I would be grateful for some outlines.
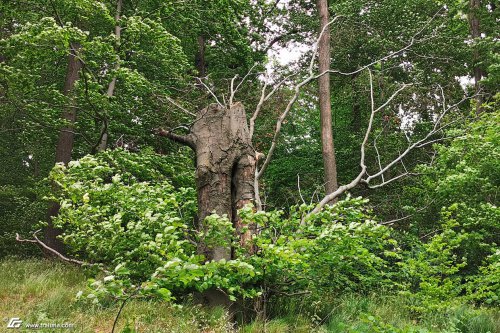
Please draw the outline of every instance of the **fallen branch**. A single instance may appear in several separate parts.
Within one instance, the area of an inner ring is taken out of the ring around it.
[[[83,266],[98,266],[102,271],[106,273],[110,273],[109,271],[104,269],[96,264],[89,263],[75,259],[69,258],[65,256],[56,250],[50,247],[43,242],[37,237],[37,233],[41,231],[41,228],[33,233],[33,238],[35,239],[22,239],[18,233],[16,233],[16,241],[21,242],[25,242],[38,244],[39,245],[43,248],[62,260],[76,265]]]

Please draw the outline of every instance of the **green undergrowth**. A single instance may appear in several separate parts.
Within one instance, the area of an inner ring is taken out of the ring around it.
[[[469,305],[460,304],[441,312],[432,312],[422,317],[411,312],[407,298],[399,296],[365,295],[350,295],[327,296],[322,300],[314,300],[301,296],[290,297],[284,300],[271,300],[267,305],[268,320],[259,320],[244,324],[232,323],[226,310],[221,308],[212,309],[187,303],[182,306],[172,306],[162,300],[132,299],[125,306],[119,318],[115,332],[243,332],[247,333],[260,332],[278,333],[293,332],[349,332],[364,333],[381,332],[385,333],[430,332],[495,333],[500,332],[500,311],[494,309],[476,308]],[[83,269],[52,261],[36,259],[22,259],[11,258],[0,261],[0,313],[3,321],[0,332],[13,332],[7,328],[7,318],[18,317],[25,323],[71,323],[75,325],[73,329],[60,329],[56,332],[110,332],[121,304],[113,304],[107,307],[93,306],[76,301],[76,294],[87,286],[87,277]],[[21,327],[20,331],[32,331]],[[40,329],[36,332],[46,332]]]

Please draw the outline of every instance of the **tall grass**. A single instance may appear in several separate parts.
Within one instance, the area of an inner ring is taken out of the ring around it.
[[[236,325],[231,322],[226,311],[221,308],[209,309],[198,305],[186,304],[181,307],[175,307],[161,301],[138,299],[129,301],[120,316],[116,332],[174,332],[185,333],[196,332],[225,333],[234,332],[255,333],[266,332],[270,333],[333,332],[370,333],[374,332],[391,333],[429,332],[444,333],[500,333],[500,311],[493,309],[476,309],[470,306],[462,305],[442,313],[430,313],[423,316],[417,316],[407,309],[407,299],[397,296],[383,296],[375,294],[368,295],[332,295],[319,299],[302,297],[274,300],[268,304],[268,320]],[[83,269],[48,260],[21,260],[12,258],[0,262],[0,318],[20,317],[25,323],[72,323],[76,327],[70,332],[110,332],[120,305],[116,304],[106,307],[90,306],[77,302],[75,296],[79,290],[85,289],[87,279]],[[0,332],[14,332],[6,327],[6,321],[0,324]]]

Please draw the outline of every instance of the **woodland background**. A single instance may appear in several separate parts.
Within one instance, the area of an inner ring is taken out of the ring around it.
[[[500,176],[498,9],[496,1],[372,0],[307,1],[225,0],[210,1],[94,0],[1,1],[0,8],[0,253],[3,285],[0,290],[4,318],[23,315],[33,322],[74,321],[84,331],[276,332],[500,332],[500,212],[497,205]]]

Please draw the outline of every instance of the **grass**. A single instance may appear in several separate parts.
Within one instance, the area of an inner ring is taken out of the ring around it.
[[[405,299],[393,296],[375,296],[346,295],[321,302],[322,306],[315,306],[306,297],[283,303],[268,304],[275,318],[265,321],[258,321],[237,327],[230,322],[227,312],[221,308],[210,309],[196,305],[185,305],[181,308],[172,306],[164,302],[151,300],[131,300],[123,310],[115,332],[171,332],[188,333],[192,332],[217,333],[235,332],[250,333],[350,332],[359,333],[381,332],[386,333],[426,332],[447,333],[500,333],[500,311],[492,309],[477,309],[464,305],[451,310],[445,314],[431,314],[417,321],[405,306]],[[86,287],[87,278],[82,269],[51,261],[36,259],[28,260],[6,259],[0,262],[0,318],[20,317],[24,323],[71,323],[75,325],[74,329],[45,330],[36,330],[36,332],[111,332],[112,326],[119,308],[119,304],[106,307],[88,306],[75,301],[75,294]],[[35,331],[26,329],[17,330],[7,329],[6,321],[0,324],[0,332]]]

